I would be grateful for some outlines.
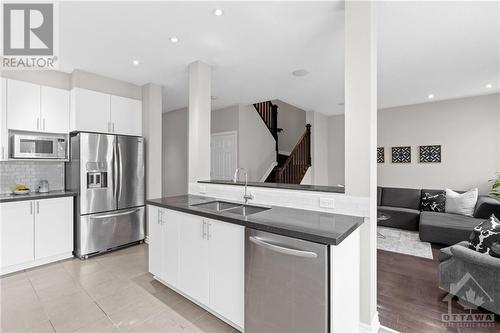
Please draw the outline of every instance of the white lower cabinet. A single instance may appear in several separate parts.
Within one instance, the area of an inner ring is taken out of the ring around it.
[[[0,211],[1,269],[0,275],[71,257],[73,248],[73,197],[58,198],[0,203]]]
[[[160,279],[195,301],[204,306],[220,317],[243,329],[244,319],[244,227],[224,222],[207,219],[194,215],[182,213],[149,205],[148,211],[149,235],[149,271]]]

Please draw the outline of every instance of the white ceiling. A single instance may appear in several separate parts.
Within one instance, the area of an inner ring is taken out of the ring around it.
[[[150,82],[164,85],[164,112],[187,106],[188,78],[187,65],[193,61],[201,60],[213,66],[212,80],[213,109],[239,103],[246,104],[264,100],[279,99],[306,110],[313,110],[328,114],[343,113],[344,80],[344,22],[343,1],[324,2],[60,2],[60,69],[69,72],[78,68],[141,85]],[[425,102],[429,93],[435,94],[435,100],[486,93],[484,85],[491,82],[494,86],[491,90],[500,90],[500,2],[479,3],[467,2],[386,2],[378,3],[379,89],[379,106],[384,107]],[[310,73],[303,77],[292,76],[291,71],[304,68]],[[216,8],[222,8],[225,14],[218,18],[211,13]],[[180,41],[174,45],[168,40],[175,35]],[[131,64],[137,58],[142,64],[137,67]]]

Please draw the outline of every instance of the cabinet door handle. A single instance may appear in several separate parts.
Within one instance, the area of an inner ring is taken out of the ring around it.
[[[115,124],[116,123],[112,122],[112,128],[113,134],[115,131]]]
[[[30,205],[30,215],[33,215],[33,203],[31,200]]]
[[[203,221],[202,230],[202,238],[204,239],[208,239],[206,238],[207,236],[206,225],[206,221]]]
[[[39,130],[40,119],[37,117],[37,130]]]
[[[4,146],[2,146],[2,160],[6,158],[5,157],[4,154],[5,150]]]
[[[43,130],[45,130],[45,118],[43,118]]]
[[[211,226],[212,226],[211,222],[206,223],[208,224],[207,227],[207,239],[210,240],[212,236],[211,231]]]
[[[39,201],[35,202],[37,203],[37,214],[39,214]]]

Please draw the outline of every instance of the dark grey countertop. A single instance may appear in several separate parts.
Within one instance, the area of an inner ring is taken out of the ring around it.
[[[36,200],[54,198],[72,196],[76,196],[79,192],[60,190],[58,191],[50,191],[47,193],[30,192],[29,194],[23,195],[18,195],[10,193],[11,194],[0,194],[0,203],[7,202],[17,201],[32,200]]]
[[[326,192],[339,193],[345,193],[345,188],[341,186],[331,186],[313,185],[291,184],[276,183],[258,182],[248,182],[248,186],[257,187],[271,188],[276,189],[286,189],[308,191]],[[205,181],[198,181],[198,183],[207,184],[235,185],[236,186],[244,186],[245,182],[239,181],[235,183],[230,180],[207,180]]]
[[[183,195],[178,196],[147,200],[148,204],[213,219],[236,224],[259,230],[319,243],[331,245],[338,245],[350,234],[355,230],[363,223],[364,219],[360,217],[289,208],[277,206],[267,206],[272,208],[246,217],[226,212],[215,212],[193,205],[205,202],[213,201],[218,199],[211,197],[206,197],[195,195]]]

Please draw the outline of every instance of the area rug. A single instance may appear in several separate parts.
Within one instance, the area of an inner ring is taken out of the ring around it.
[[[378,249],[397,253],[415,256],[429,259],[433,259],[431,244],[427,242],[420,241],[418,232],[385,227],[381,227],[377,227],[379,235],[377,236]]]

